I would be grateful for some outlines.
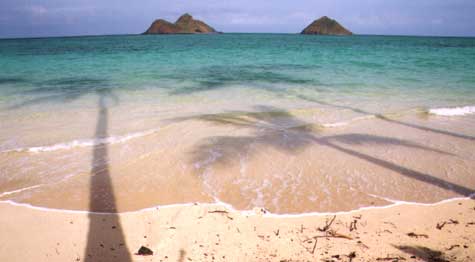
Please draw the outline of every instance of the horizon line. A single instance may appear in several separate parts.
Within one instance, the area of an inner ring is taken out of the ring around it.
[[[110,36],[108,37],[121,36],[143,36],[143,33],[125,33],[123,34],[95,34],[73,35],[44,36],[31,36],[9,37],[0,37],[0,40],[8,40],[37,39],[60,38],[70,38],[93,37],[103,37]],[[353,35],[344,36],[340,35],[317,35],[319,34],[309,35],[310,36],[321,36],[325,37],[332,36],[341,37],[364,36],[377,36],[400,37],[428,37],[451,38],[475,38],[475,35],[429,35],[397,34],[364,34],[353,33]],[[164,36],[183,35],[211,35],[234,34],[260,34],[293,35],[306,35],[299,32],[295,33],[289,32],[221,32],[217,33],[213,33],[205,34],[207,33],[195,34],[150,34],[146,36],[160,35]]]

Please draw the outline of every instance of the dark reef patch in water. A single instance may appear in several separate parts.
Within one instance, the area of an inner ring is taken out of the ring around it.
[[[247,66],[213,66],[190,71],[185,70],[179,73],[175,72],[169,75],[164,75],[163,78],[167,79],[171,79],[179,81],[185,79],[193,80],[191,84],[183,87],[177,88],[170,92],[173,95],[185,94],[222,88],[235,84],[252,83],[279,84],[296,84],[300,85],[313,84],[318,84],[318,81],[310,79],[305,79],[294,76],[284,70],[272,70],[271,68],[256,66],[250,68]],[[287,66],[282,67],[286,68]]]

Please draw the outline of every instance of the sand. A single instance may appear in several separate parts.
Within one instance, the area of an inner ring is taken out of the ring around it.
[[[383,208],[373,208],[344,213],[326,214],[312,214],[297,216],[275,216],[260,208],[248,213],[235,211],[223,205],[213,205],[195,204],[154,208],[135,212],[117,214],[93,214],[34,208],[12,204],[7,202],[0,203],[0,261],[468,261],[475,261],[475,203],[473,199],[461,198],[430,205],[402,203]],[[144,256],[136,254],[141,246],[148,247],[154,255]]]

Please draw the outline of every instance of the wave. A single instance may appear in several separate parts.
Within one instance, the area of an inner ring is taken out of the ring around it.
[[[439,108],[429,109],[428,113],[441,116],[461,116],[471,114],[475,114],[475,106],[465,106],[463,107],[441,108]]]
[[[133,133],[122,136],[112,136],[103,138],[91,139],[85,139],[75,140],[68,142],[55,144],[47,146],[42,146],[21,148],[11,149],[0,152],[0,153],[21,152],[35,153],[56,151],[59,150],[65,150],[74,148],[79,147],[88,147],[106,144],[111,144],[122,143],[135,138],[147,136],[152,134],[160,130],[159,128],[140,132]]]

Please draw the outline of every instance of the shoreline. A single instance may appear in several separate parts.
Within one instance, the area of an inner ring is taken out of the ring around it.
[[[378,196],[377,197],[385,200],[391,204],[379,206],[366,206],[346,211],[326,212],[315,212],[291,213],[273,213],[265,209],[265,207],[255,207],[250,210],[240,210],[235,208],[230,204],[220,201],[213,203],[192,202],[188,203],[182,203],[161,205],[157,205],[137,210],[111,213],[112,212],[93,212],[85,210],[77,210],[67,209],[51,208],[33,205],[26,203],[20,203],[10,200],[0,200],[0,204],[7,204],[13,206],[48,212],[79,214],[115,215],[135,214],[152,210],[163,209],[185,208],[194,206],[213,207],[222,207],[231,212],[243,215],[262,215],[266,217],[289,218],[307,217],[316,216],[344,215],[376,209],[385,209],[405,205],[428,207],[438,206],[439,205],[456,201],[471,200],[475,199],[475,192],[470,195],[465,197],[457,197],[446,199],[432,203],[411,202],[411,201],[394,200]],[[257,213],[263,212],[263,214],[259,214]]]

